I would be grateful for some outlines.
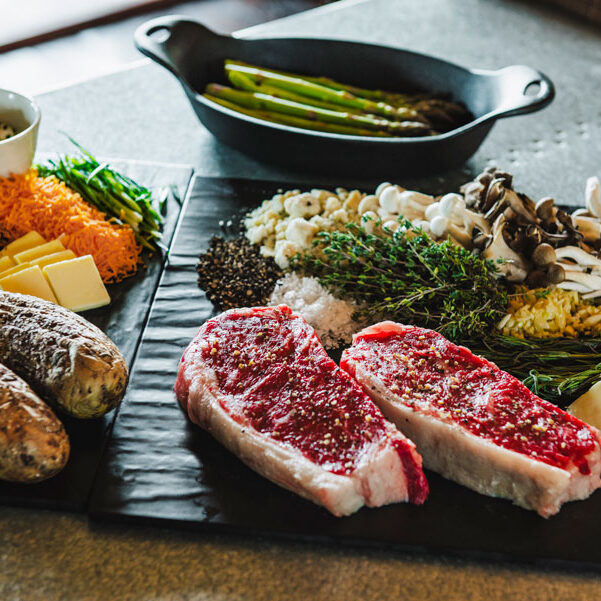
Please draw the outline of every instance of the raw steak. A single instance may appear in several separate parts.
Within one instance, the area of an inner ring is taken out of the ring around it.
[[[202,327],[183,355],[175,388],[177,398],[193,422],[208,430],[222,443],[253,469],[274,482],[324,507],[337,516],[352,514],[363,505],[378,506],[399,501],[424,502],[429,489],[414,444],[389,423],[361,388],[329,358],[311,327],[298,315],[285,306],[230,310],[206,322]]]
[[[537,511],[544,518],[555,514],[564,502],[588,497],[601,483],[601,457],[599,432],[529,391],[522,383],[490,362],[473,354],[466,348],[453,344],[434,331],[386,322],[367,328],[355,335],[352,347],[344,352],[340,367],[355,377],[387,417],[415,442],[426,467],[481,493],[510,499],[519,506]]]

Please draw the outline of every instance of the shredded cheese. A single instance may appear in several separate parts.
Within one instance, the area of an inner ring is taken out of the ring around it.
[[[47,239],[61,238],[63,245],[79,256],[91,254],[104,282],[114,284],[135,273],[141,261],[141,247],[137,242],[131,227],[107,220],[105,214],[89,204],[77,193],[53,176],[44,178],[38,177],[36,170],[31,170],[26,174],[0,178],[0,228],[3,237],[13,240],[34,229]]]

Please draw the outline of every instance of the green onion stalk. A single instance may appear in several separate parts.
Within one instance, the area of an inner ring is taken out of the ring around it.
[[[78,143],[71,139],[80,151],[80,156],[72,156],[64,155],[55,160],[51,159],[45,164],[36,166],[40,177],[54,176],[65,183],[68,187],[79,193],[83,199],[104,213],[117,223],[130,225],[138,242],[145,247],[152,250],[160,247],[161,229],[163,218],[155,208],[151,191],[128,177],[114,170],[106,163],[101,163]]]

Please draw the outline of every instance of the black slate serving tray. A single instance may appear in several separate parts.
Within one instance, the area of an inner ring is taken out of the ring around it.
[[[58,413],[65,426],[71,442],[71,454],[68,464],[60,474],[47,481],[28,485],[0,482],[0,504],[24,507],[32,507],[79,511],[84,510],[88,500],[98,465],[116,413],[112,411],[100,419],[83,421]],[[131,368],[166,259],[166,253],[156,253],[146,260],[146,268],[140,269],[136,275],[118,284],[108,286],[111,302],[109,306],[87,312],[82,315],[104,331],[118,346]],[[155,191],[174,184],[179,201],[171,193],[166,206],[163,243],[168,246],[172,239],[193,172],[192,167],[144,162],[114,160],[110,165]]]
[[[90,505],[90,514],[94,519],[130,520],[160,525],[170,525],[207,532],[277,536],[293,539],[376,546],[391,546],[414,551],[423,551],[536,562],[572,562],[601,566],[601,492],[584,501],[567,504],[558,516],[545,520],[506,501],[482,496],[427,471],[432,494],[423,506],[397,504],[377,509],[363,509],[351,517],[341,519],[258,476],[201,429],[191,424],[177,405],[172,390],[181,354],[201,323],[213,315],[212,308],[196,284],[195,262],[199,253],[207,247],[210,237],[219,232],[219,223],[273,195],[283,184],[263,181],[197,178],[174,241],[168,264],[160,283],[135,365],[132,382],[117,419],[98,472]]]

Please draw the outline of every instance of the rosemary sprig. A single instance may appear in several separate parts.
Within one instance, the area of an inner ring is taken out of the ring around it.
[[[487,337],[477,340],[465,340],[461,342],[476,353],[484,356],[519,379],[536,394],[548,400],[565,406],[587,390],[601,378],[601,338],[571,339],[573,338],[523,339],[498,335]]]
[[[375,321],[387,318],[435,329],[452,339],[488,335],[504,312],[508,304],[507,292],[499,285],[495,264],[449,242],[436,242],[420,229],[405,220],[400,220],[400,227],[394,232],[385,228],[381,234],[370,234],[360,225],[348,223],[346,231],[320,232],[315,242],[320,252],[305,252],[292,261],[293,268],[318,278],[321,283],[339,297],[353,299],[360,304],[357,314],[358,319]]]

